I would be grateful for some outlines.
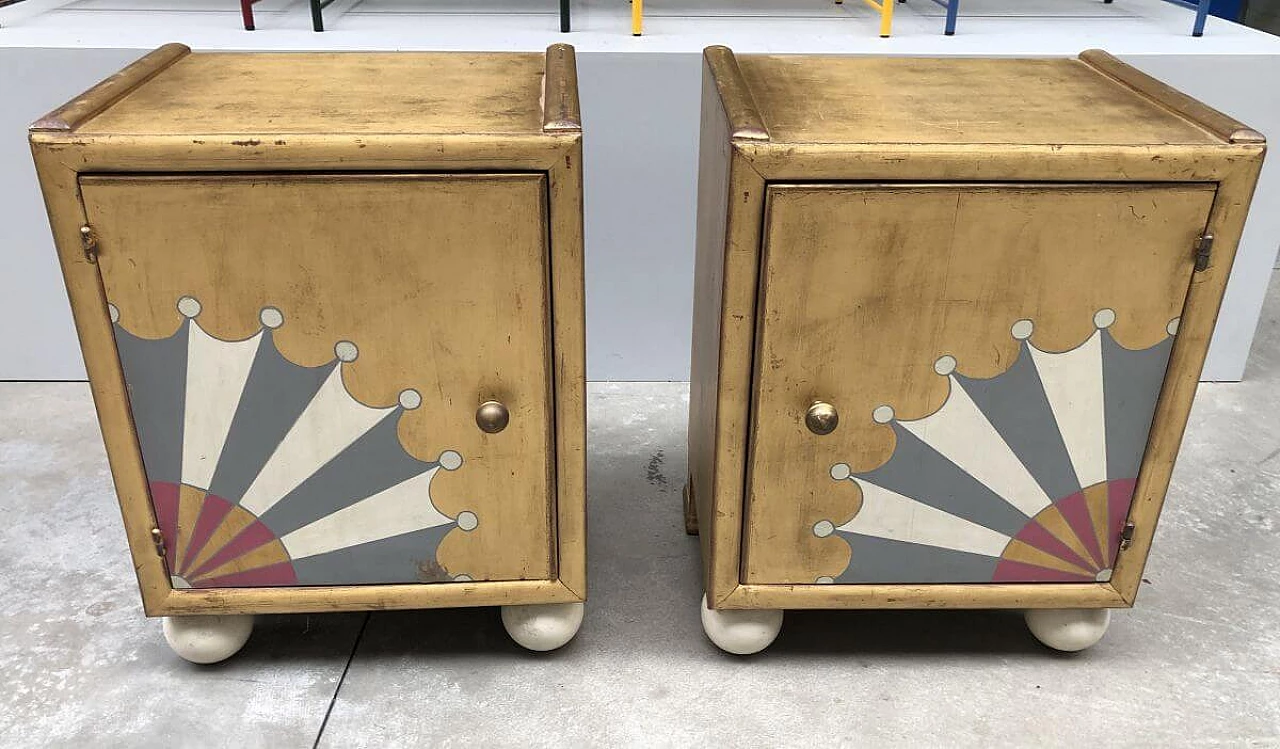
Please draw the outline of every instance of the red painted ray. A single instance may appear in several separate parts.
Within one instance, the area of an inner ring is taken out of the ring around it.
[[[998,583],[1027,582],[1095,582],[1094,578],[1087,576],[1050,569],[1011,560],[1001,560],[996,568],[992,581]]]
[[[216,569],[223,564],[241,556],[265,544],[276,540],[274,533],[260,521],[254,521],[233,538],[196,570],[191,571],[190,575],[191,579],[198,578],[206,572]]]
[[[205,499],[180,565],[183,575],[187,572],[186,568],[194,559],[233,507],[232,503],[216,495],[208,494]]]
[[[1059,500],[1054,503],[1068,523],[1075,534],[1094,557],[1095,563],[1087,566],[1099,570],[1105,564],[1105,556],[1099,546],[1093,527],[1092,519],[1088,507],[1085,495],[1082,490]]]
[[[1026,524],[1015,538],[1054,556],[1083,568],[1097,571],[1101,568],[1092,561],[1083,559],[1069,547],[1053,535],[1036,521],[1032,520]]]
[[[198,588],[244,587],[285,586],[297,584],[297,576],[290,562],[282,562],[263,567],[204,580],[194,584]]]

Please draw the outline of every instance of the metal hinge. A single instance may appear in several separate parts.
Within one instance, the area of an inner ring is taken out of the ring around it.
[[[152,539],[157,555],[163,558],[166,551],[164,538],[160,528],[152,528],[151,533]]]
[[[1195,271],[1204,271],[1209,265],[1214,238],[1213,233],[1205,233],[1198,238],[1195,244]]]
[[[1120,550],[1126,550],[1131,546],[1135,531],[1135,524],[1131,522],[1127,522],[1124,526],[1120,534]]]
[[[86,261],[92,264],[96,264],[98,252],[98,238],[91,225],[85,224],[80,229],[82,248]]]

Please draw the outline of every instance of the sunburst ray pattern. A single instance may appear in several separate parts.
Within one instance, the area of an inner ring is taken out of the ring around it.
[[[1109,330],[1117,316],[1107,308],[1094,315],[1095,332],[1075,349],[1049,353],[1033,346],[1034,322],[1017,320],[1010,332],[1022,344],[1019,356],[1005,372],[987,379],[966,378],[957,359],[945,354],[934,363],[937,375],[949,379],[950,393],[938,411],[914,420],[898,420],[891,403],[876,407],[870,418],[893,429],[898,442],[890,459],[876,469],[857,473],[841,462],[830,469],[833,480],[855,482],[863,497],[857,514],[840,522],[820,518],[812,528],[817,537],[836,535],[848,542],[852,553],[847,569],[831,583],[1090,582],[1110,578],[1177,327],[1176,318],[1167,326],[1168,337],[1148,349],[1128,350],[1116,343]]]
[[[448,532],[474,530],[480,520],[468,510],[448,518],[432,503],[430,487],[438,472],[459,470],[464,461],[457,451],[444,450],[435,461],[422,461],[406,453],[396,430],[403,413],[421,406],[421,396],[411,388],[402,391],[396,406],[375,409],[352,398],[343,381],[343,366],[360,356],[355,342],[337,341],[332,362],[310,368],[289,362],[274,345],[272,332],[284,324],[284,314],[273,306],[260,310],[261,329],[247,340],[225,341],[210,335],[196,322],[202,307],[195,298],[182,297],[177,306],[185,320],[171,337],[151,341],[131,335],[114,304],[110,311],[157,520],[174,586],[198,588],[429,582],[470,579],[463,571],[446,571],[436,558],[437,547]]]

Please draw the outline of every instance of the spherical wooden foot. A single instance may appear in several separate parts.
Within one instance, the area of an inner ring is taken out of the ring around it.
[[[726,652],[739,655],[755,654],[767,648],[777,637],[783,621],[783,611],[772,609],[710,609],[704,594],[701,605],[701,620],[706,634],[713,643]]]
[[[577,633],[583,620],[584,604],[580,602],[568,603],[503,606],[501,612],[502,621],[509,635],[516,643],[529,650],[542,652],[554,650],[568,643]]]
[[[1032,634],[1044,645],[1059,651],[1072,652],[1083,650],[1099,642],[1106,632],[1110,623],[1111,613],[1110,609],[1033,609],[1025,612],[1025,620]]]
[[[254,619],[252,615],[194,615],[190,616],[164,617],[162,627],[165,638],[172,650],[185,660],[199,664],[212,664],[226,659],[238,652],[248,640],[253,628]]]

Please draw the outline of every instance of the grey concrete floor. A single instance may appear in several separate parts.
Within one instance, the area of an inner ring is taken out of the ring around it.
[[[789,612],[779,641],[762,655],[742,660],[720,653],[702,636],[696,608],[700,593],[696,539],[684,536],[680,509],[687,389],[683,384],[597,384],[590,386],[590,601],[581,635],[562,651],[536,656],[509,642],[493,609],[263,617],[244,652],[218,667],[192,667],[167,651],[157,623],[143,618],[86,385],[0,383],[0,745],[102,747],[631,746],[1156,746],[1280,744],[1280,540],[1274,515],[1280,505],[1280,281],[1273,283],[1245,383],[1202,384],[1137,608],[1116,614],[1109,635],[1094,649],[1071,657],[1048,652],[1033,641],[1016,615],[1003,612]]]

